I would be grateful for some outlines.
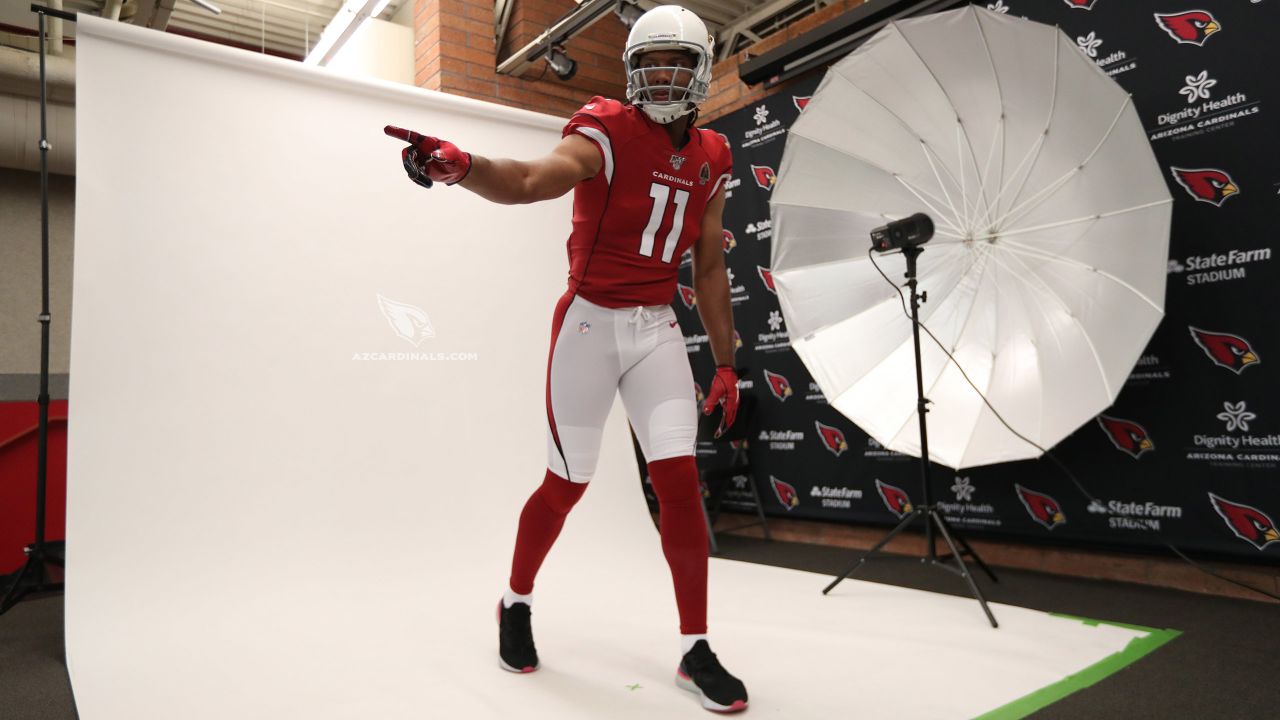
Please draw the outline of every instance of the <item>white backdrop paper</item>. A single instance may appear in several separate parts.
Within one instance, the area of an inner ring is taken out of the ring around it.
[[[599,471],[540,575],[534,616],[544,668],[530,677],[504,673],[497,667],[493,609],[505,584],[519,509],[544,474],[544,369],[552,308],[565,283],[569,200],[497,208],[458,188],[419,189],[403,177],[398,144],[381,134],[386,123],[438,134],[479,153],[530,158],[551,149],[563,121],[408,88],[348,79],[283,61],[83,16],[79,36],[79,151],[69,454],[67,625],[68,663],[80,716],[86,720],[320,720],[428,718],[703,718],[698,702],[673,686],[678,630],[670,577],[645,508],[620,403],[608,421]],[[861,717],[967,718],[1016,699],[1116,651],[1140,632],[1083,625],[1016,608],[995,608],[1005,627],[991,632],[974,602],[850,581],[824,598],[825,577],[714,560],[711,571],[711,631],[721,657],[751,685],[753,713],[790,718],[836,717],[856,706]],[[424,312],[435,336],[403,339],[384,315],[379,296]],[[936,692],[902,694],[905,677]]]

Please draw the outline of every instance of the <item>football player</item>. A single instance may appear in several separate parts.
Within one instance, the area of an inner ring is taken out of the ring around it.
[[[733,423],[738,405],[738,377],[733,365],[734,335],[721,232],[725,182],[731,177],[731,152],[721,135],[694,127],[698,104],[706,99],[713,60],[712,41],[703,22],[687,9],[667,4],[646,12],[631,29],[623,56],[627,80],[627,102],[595,96],[571,117],[551,154],[534,161],[488,158],[465,152],[447,141],[388,126],[387,133],[410,143],[401,153],[405,168],[414,182],[456,184],[498,204],[530,203],[574,192],[568,288],[554,310],[546,384],[548,465],[541,486],[530,497],[521,514],[508,589],[498,607],[501,667],[513,672],[532,672],[539,667],[530,621],[534,577],[596,469],[603,426],[616,393],[620,392],[632,427],[641,446],[660,509],[661,545],[671,570],[679,615],[683,655],[675,678],[678,685],[699,695],[704,708],[729,713],[748,707],[744,684],[726,671],[708,646],[706,621],[708,543],[694,453],[697,418],[694,384],[682,334],[671,306],[681,256],[692,250],[696,301],[717,366],[702,412],[723,411],[717,435]]]

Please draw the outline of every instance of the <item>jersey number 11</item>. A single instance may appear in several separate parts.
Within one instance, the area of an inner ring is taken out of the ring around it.
[[[671,187],[654,181],[651,186],[649,195],[654,200],[651,214],[643,235],[639,253],[644,256],[653,257],[655,236],[663,220],[671,193]],[[688,191],[676,189],[674,195],[675,212],[672,226],[665,237],[662,255],[662,262],[671,262],[683,227],[685,209],[689,195]]]

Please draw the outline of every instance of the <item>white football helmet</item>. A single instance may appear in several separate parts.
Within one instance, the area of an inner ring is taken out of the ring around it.
[[[713,41],[703,22],[695,13],[677,5],[662,5],[644,13],[631,28],[623,56],[627,74],[627,101],[642,109],[654,122],[666,124],[693,111],[698,104],[706,100],[712,75]],[[645,53],[660,50],[685,50],[696,57],[693,69],[670,67],[640,68],[640,57]],[[670,73],[670,81],[654,82],[656,75]],[[655,99],[654,92],[665,93],[665,99]]]

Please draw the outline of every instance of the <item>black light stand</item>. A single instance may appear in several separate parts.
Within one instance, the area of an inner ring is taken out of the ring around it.
[[[30,9],[38,14],[39,31],[41,132],[39,147],[41,151],[42,231],[42,309],[38,319],[41,324],[41,358],[38,401],[39,413],[38,429],[36,535],[34,543],[24,548],[28,559],[0,602],[0,614],[4,614],[28,594],[63,590],[63,583],[49,583],[48,566],[64,567],[65,560],[56,550],[63,547],[62,543],[47,543],[45,537],[49,392],[48,394],[50,328],[51,316],[49,306],[49,268],[48,151],[51,147],[47,139],[46,54],[45,39],[46,15],[74,22],[76,15],[33,4]]]
[[[923,489],[923,503],[915,506],[903,516],[898,525],[823,590],[824,595],[830,592],[836,585],[856,572],[865,562],[878,554],[893,538],[919,518],[924,519],[927,550],[920,562],[957,574],[966,580],[972,595],[977,599],[993,628],[997,628],[998,624],[985,599],[973,579],[963,558],[963,554],[968,554],[993,582],[997,582],[996,577],[962,537],[951,528],[932,501],[929,478],[930,467],[926,421],[929,401],[924,395],[919,324],[919,304],[927,301],[927,293],[917,293],[917,258],[923,250],[918,244],[906,244],[888,239],[888,234],[877,236],[878,230],[872,233],[879,250],[900,246],[906,261],[906,276],[910,294],[910,306],[914,345],[916,380],[918,395],[917,406],[921,444],[920,466]],[[950,549],[950,555],[940,557],[936,551],[935,526]],[[902,239],[902,231],[890,225],[886,227],[896,240]],[[918,242],[925,242],[932,233],[932,223],[925,218],[928,223],[928,235]]]

